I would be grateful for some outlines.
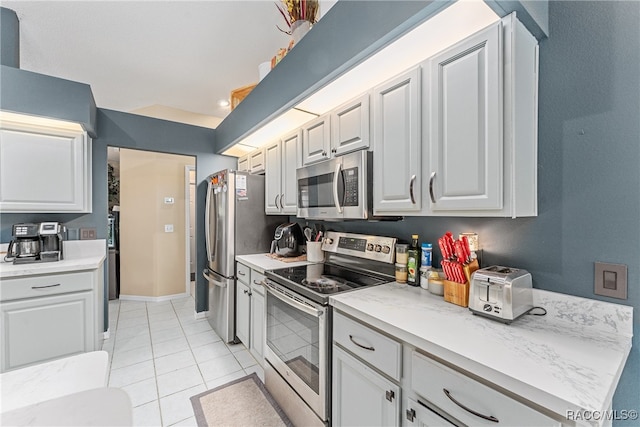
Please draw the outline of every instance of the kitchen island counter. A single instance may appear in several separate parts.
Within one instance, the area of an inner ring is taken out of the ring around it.
[[[553,413],[557,419],[566,418],[569,411],[608,411],[631,347],[633,314],[632,307],[538,290],[534,290],[534,306],[543,306],[549,313],[545,316],[525,315],[508,325],[472,314],[468,309],[445,302],[442,298],[420,289],[394,283],[383,285],[330,297],[330,303],[333,307],[382,331],[428,354],[435,356],[464,371],[472,373],[495,388],[502,388]],[[591,424],[598,425],[602,423],[591,420]]]
[[[236,261],[246,265],[252,269],[262,273],[269,270],[312,264],[311,262],[307,261],[285,262],[271,258],[268,253],[259,253],[261,254],[239,255],[235,257]]]
[[[60,261],[39,263],[21,264],[16,265],[11,262],[4,262],[4,255],[2,255],[2,262],[0,262],[0,279],[28,276],[49,274],[70,272],[86,270],[94,270],[100,267],[104,262],[106,255],[106,240],[101,239],[97,240],[73,241],[64,241],[64,259]],[[6,245],[1,246],[2,251],[6,251]]]

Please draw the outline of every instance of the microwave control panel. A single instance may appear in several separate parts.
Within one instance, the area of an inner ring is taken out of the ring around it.
[[[358,206],[359,193],[358,188],[358,167],[353,167],[355,168],[345,169],[343,172],[344,181],[345,185],[345,194],[344,199],[343,206]]]

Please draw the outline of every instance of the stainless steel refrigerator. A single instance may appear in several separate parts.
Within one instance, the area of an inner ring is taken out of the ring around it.
[[[209,284],[209,304],[208,321],[224,342],[235,342],[235,283],[236,277],[235,256],[268,252],[276,226],[286,220],[287,216],[265,216],[265,185],[264,176],[229,170],[223,170],[209,176],[205,213],[205,226],[208,267],[203,273]]]

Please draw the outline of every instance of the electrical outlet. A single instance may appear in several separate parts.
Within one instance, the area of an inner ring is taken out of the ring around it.
[[[167,233],[172,233],[174,231],[173,224],[165,224],[164,229],[166,234]]]
[[[594,294],[621,299],[627,299],[627,266],[623,264],[618,264],[595,262],[594,275]]]
[[[80,228],[80,240],[95,240],[96,238],[96,229],[94,228]]]

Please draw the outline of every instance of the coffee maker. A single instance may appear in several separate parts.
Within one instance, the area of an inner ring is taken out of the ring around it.
[[[24,223],[14,224],[12,228],[13,239],[10,243],[5,257],[5,261],[11,261],[15,264],[58,261],[63,259],[63,237],[62,232],[64,227],[59,222],[45,222],[41,223]]]
[[[63,237],[62,233],[64,228],[59,222],[41,222],[39,228],[39,233],[41,244],[40,260],[44,262],[51,261],[58,261],[63,259]]]

